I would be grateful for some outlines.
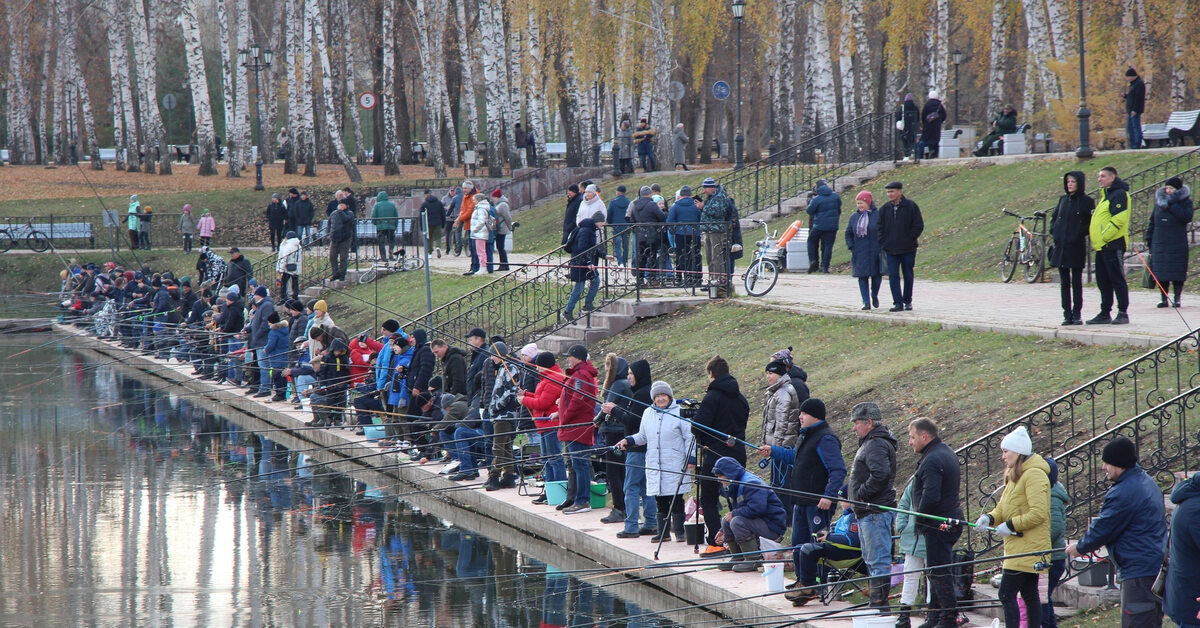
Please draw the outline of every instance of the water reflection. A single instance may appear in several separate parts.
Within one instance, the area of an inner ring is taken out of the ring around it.
[[[669,626],[598,586],[578,581],[486,537],[459,528],[348,477],[297,466],[303,456],[214,413],[196,399],[155,379],[143,379],[76,353],[47,347],[10,359],[0,370],[0,587],[0,625],[323,626],[334,625],[523,626]],[[0,356],[19,350],[10,339],[0,339]]]

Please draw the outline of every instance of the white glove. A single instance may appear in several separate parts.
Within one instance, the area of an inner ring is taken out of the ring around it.
[[[976,527],[990,527],[992,523],[992,519],[990,515],[985,513],[980,515],[980,516],[976,522]]]
[[[1012,536],[1014,532],[1009,526],[1008,522],[1004,522],[995,528],[995,532],[1000,536],[1005,537]]]

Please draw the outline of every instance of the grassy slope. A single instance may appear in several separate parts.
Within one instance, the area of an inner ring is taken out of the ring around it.
[[[591,351],[597,364],[603,365],[603,355],[611,350],[631,361],[642,358],[650,361],[654,378],[670,382],[678,397],[701,397],[707,384],[703,365],[714,354],[725,356],[751,405],[750,442],[761,441],[763,370],[772,352],[791,345],[797,363],[807,370],[812,394],[826,401],[832,423],[847,444],[855,442],[846,418],[853,404],[866,400],[878,402],[893,431],[918,415],[932,417],[948,430],[947,442],[955,447],[1072,387],[1140,354],[1144,349],[1129,347],[1103,347],[961,330],[944,330],[934,325],[892,325],[818,316],[782,315],[776,310],[731,304],[710,304],[638,323],[627,332],[600,343]],[[1045,364],[1061,365],[1046,370]]]
[[[406,329],[411,329],[409,321],[427,313],[424,269],[414,272],[394,273],[377,280],[378,286],[372,285],[355,286],[345,290],[345,295],[333,290],[323,295],[330,305],[330,314],[347,333],[377,326],[376,315],[372,306],[376,301],[376,286],[378,290],[378,303],[380,307],[400,315],[396,316],[382,310],[378,312],[378,323],[390,318],[397,318]],[[435,308],[491,281],[495,276],[480,276],[465,277],[460,275],[434,272],[431,276],[432,301]]]

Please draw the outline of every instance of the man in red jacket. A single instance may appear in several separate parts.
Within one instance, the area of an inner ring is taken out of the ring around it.
[[[594,442],[594,430],[593,419],[596,407],[597,389],[596,378],[598,371],[588,360],[588,352],[584,345],[576,344],[569,347],[567,360],[568,366],[566,373],[568,379],[558,403],[558,411],[549,418],[559,420],[558,439],[565,443],[574,477],[573,486],[569,478],[568,493],[574,495],[574,502],[570,505],[564,502],[563,514],[576,514],[590,511],[591,466],[589,456],[583,452],[590,449]]]

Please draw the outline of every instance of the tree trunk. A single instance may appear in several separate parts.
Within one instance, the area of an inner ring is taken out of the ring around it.
[[[671,21],[666,14],[666,0],[650,0],[650,23],[656,26],[652,34],[653,65],[653,82],[654,88],[651,94],[653,117],[649,119],[649,124],[656,132],[655,142],[657,157],[660,166],[673,163],[671,133],[673,126],[670,117],[669,89],[673,59],[671,55],[671,45],[666,28]]]
[[[467,116],[467,145],[471,150],[475,150],[478,139],[479,120],[478,115],[478,104],[476,98],[472,48],[470,40],[471,30],[468,19],[480,14],[474,11],[468,11],[466,7],[468,0],[455,0],[457,45],[461,77]],[[484,10],[481,5],[480,11]]]
[[[1023,0],[1024,10],[1027,26],[1027,54],[1033,65],[1041,89],[1033,89],[1042,95],[1042,107],[1048,111],[1054,101],[1061,99],[1061,94],[1057,77],[1047,64],[1050,56],[1050,36],[1046,21],[1044,0]]]
[[[166,145],[164,128],[158,107],[158,103],[156,59],[151,42],[154,34],[148,21],[144,5],[141,0],[134,0],[132,4],[133,8],[133,19],[132,23],[133,45],[138,73],[138,83],[141,105],[140,112],[146,139],[144,173],[153,174],[156,161],[161,160],[167,162],[166,166],[159,170],[159,174],[170,174],[169,159],[164,159],[163,153]]]
[[[222,71],[224,127],[225,151],[227,159],[227,177],[240,177],[239,160],[230,145],[239,135],[234,108],[234,103],[242,98],[235,89],[233,67],[231,59],[230,33],[227,16],[229,4],[235,0],[217,0],[216,6],[220,35],[221,65]]]
[[[33,153],[33,134],[31,124],[31,95],[27,70],[29,62],[27,54],[29,42],[29,31],[32,24],[31,12],[10,10],[7,16],[7,22],[9,39],[8,80],[4,95],[8,104],[5,113],[7,118],[9,163],[14,165],[30,163]]]
[[[504,63],[504,54],[505,46],[501,0],[481,0],[479,4],[479,29],[486,96],[485,101],[487,140],[487,161],[489,177],[497,178],[502,176],[504,158],[503,147],[505,99],[507,100]],[[495,19],[500,16],[500,22]]]
[[[288,141],[285,153],[284,174],[294,174],[298,172],[297,157],[303,131],[299,116],[300,110],[299,96],[301,89],[297,59],[302,52],[301,39],[295,35],[295,24],[303,22],[297,18],[297,0],[284,0],[284,22],[288,27],[285,32],[284,67],[286,78],[287,118]]]
[[[345,38],[344,47],[346,56],[345,63],[345,86],[355,141],[355,161],[359,164],[366,164],[366,154],[360,108],[357,103],[358,90],[355,69],[357,65],[355,54],[356,44],[351,40],[351,16],[348,0],[339,0],[338,7]],[[386,33],[393,33],[392,29],[386,29]]]
[[[1170,85],[1170,100],[1172,112],[1183,109],[1187,91],[1187,64],[1186,55],[1188,47],[1188,34],[1185,29],[1177,27],[1187,22],[1187,0],[1176,0],[1176,7],[1173,23],[1178,26],[1172,29],[1172,42],[1173,46]]]
[[[795,100],[795,78],[794,74],[797,0],[779,0],[776,4],[776,18],[779,28],[772,29],[777,38],[773,45],[771,72],[773,89],[771,104],[774,110],[775,136],[778,149],[786,148],[795,142],[796,111]],[[705,137],[712,137],[706,132]]]
[[[303,139],[300,145],[305,163],[304,177],[317,177],[317,152],[313,92],[314,86],[313,65],[314,61],[313,38],[314,25],[311,13],[303,4],[303,0],[299,0],[303,11],[302,78],[299,86],[301,106],[299,115],[303,131],[300,135]]]
[[[534,13],[530,11],[527,17],[528,26],[526,39],[530,65],[524,73],[527,91],[529,95],[529,105],[528,118],[529,130],[533,131],[535,140],[535,152],[538,158],[544,161],[547,126],[545,118],[545,68],[543,57],[540,26]],[[533,168],[539,164],[528,164]]]
[[[385,176],[393,176],[400,173],[396,158],[395,111],[395,34],[393,30],[395,11],[395,0],[382,0],[382,62],[381,69],[382,77],[380,106],[383,122],[383,132],[382,143],[384,171]]]
[[[148,6],[148,27],[151,38],[149,50],[152,55],[152,64],[156,75],[160,66],[164,68],[171,67],[173,59],[176,53],[168,46],[157,46],[155,38],[162,32],[166,31],[169,22],[174,20],[174,11],[177,7],[175,2],[164,2],[160,0],[147,0]],[[160,150],[158,155],[160,176],[172,174],[173,162],[170,155],[169,142],[169,130],[164,123],[160,141]],[[169,93],[174,88],[166,88]]]
[[[323,19],[319,5],[315,2],[309,2],[308,11],[312,14],[314,41],[314,45],[319,54],[322,73],[322,88],[325,108],[327,127],[333,149],[338,159],[342,163],[350,181],[354,183],[362,183],[362,177],[356,165],[347,153],[341,137],[340,130],[333,122],[335,120],[332,76],[324,31]]]
[[[849,14],[854,40],[854,61],[856,70],[855,97],[856,107],[860,116],[874,110],[874,100],[871,88],[876,85],[875,74],[875,67],[873,63],[868,35],[863,14],[862,0],[847,0],[846,10]]]
[[[992,6],[990,58],[989,62],[988,85],[988,111],[998,111],[1005,102],[1004,84],[1006,60],[1006,46],[1008,6],[1009,0],[993,0]]]
[[[65,39],[69,29],[67,17],[66,0],[55,0],[50,8],[54,25],[53,35],[56,43],[55,52],[55,64],[52,83],[53,110],[52,115],[52,139],[54,146],[54,162],[59,165],[70,164],[67,146],[74,141],[69,137],[70,131],[67,127],[67,117],[69,108],[66,102],[66,86],[69,79],[68,43]],[[51,76],[47,75],[44,80],[51,81]]]
[[[836,125],[836,113],[832,64],[826,17],[826,0],[812,0],[811,13],[809,18],[808,31],[812,33],[814,46],[806,51],[806,64],[809,68],[813,90],[810,96],[814,102],[814,115],[819,133]]]
[[[234,83],[237,94],[246,96],[237,99],[234,109],[234,114],[237,121],[239,156],[239,165],[245,169],[253,162],[252,149],[258,142],[259,138],[252,136],[251,125],[249,71],[242,63],[236,63],[234,69]],[[247,0],[236,0],[235,9],[237,50],[248,50],[250,45],[250,19]],[[260,101],[262,96],[256,95]],[[255,114],[255,120],[259,115]]]
[[[184,53],[187,63],[188,79],[192,94],[198,152],[198,175],[203,176],[211,176],[217,174],[213,144],[214,132],[203,50],[197,12],[196,0],[181,0],[179,22],[183,33]]]
[[[42,77],[37,124],[40,141],[40,149],[39,162],[44,165],[49,165],[52,159],[53,143],[52,131],[48,124],[52,65],[51,60],[52,46],[47,45],[43,51],[42,58]],[[48,34],[55,32],[53,12],[48,12],[46,23],[46,29]],[[47,41],[51,40],[51,37],[47,37]]]
[[[1060,62],[1064,61],[1072,55],[1069,32],[1072,20],[1069,13],[1063,5],[1063,0],[1045,0],[1052,47],[1051,54],[1055,60]]]
[[[130,86],[128,51],[128,22],[121,7],[120,0],[109,0],[106,4],[106,29],[109,35],[108,44],[111,84],[116,170],[123,171],[131,166],[127,162],[131,136],[133,145],[137,144],[133,116],[133,102]]]
[[[429,158],[433,163],[436,177],[446,177],[446,162],[442,145],[442,131],[450,117],[444,67],[439,63],[421,62],[422,80],[425,87],[425,115]],[[412,0],[416,3],[412,12],[416,23],[417,39],[421,60],[442,59],[444,27],[448,14],[447,0]]]
[[[839,52],[838,62],[841,82],[841,88],[838,92],[842,97],[841,110],[843,114],[841,120],[845,122],[854,119],[858,114],[858,97],[857,80],[853,55],[853,46],[852,25],[848,10],[842,16],[842,22],[838,48]]]
[[[103,170],[103,165],[100,156],[100,148],[97,136],[95,118],[87,83],[79,65],[78,58],[73,45],[72,48],[72,70],[78,90],[79,102],[79,109],[82,117],[85,136],[87,143],[87,151],[90,157],[92,170]]]

